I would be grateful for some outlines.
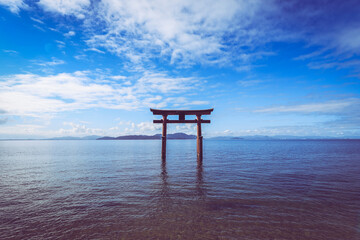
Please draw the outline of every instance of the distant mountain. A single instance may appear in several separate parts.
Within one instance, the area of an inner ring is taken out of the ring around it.
[[[109,137],[107,136],[96,139],[99,140],[146,140],[157,139],[161,139],[161,135],[159,134],[155,134],[157,135],[148,136],[150,135],[129,135],[114,137]]]
[[[190,135],[183,133],[176,133],[172,134],[167,134],[167,139],[195,139],[198,138],[194,135]],[[162,136],[159,134],[158,134],[158,135]]]
[[[244,138],[240,137],[233,137],[230,139],[235,140],[240,140]]]
[[[99,138],[101,136],[94,135],[90,135],[92,136],[78,137],[67,136],[61,137],[57,137],[45,139],[48,140],[95,140]]]
[[[161,139],[161,134],[157,134],[153,135],[129,135],[114,137],[108,137],[108,136],[97,138],[97,140],[151,140],[155,139],[157,140]],[[183,133],[176,133],[172,134],[167,134],[167,139],[196,139],[196,136],[194,135],[190,135]]]
[[[239,137],[229,136],[222,136],[207,138],[210,140],[330,140],[343,139],[345,138],[340,138],[324,136],[325,137],[315,136],[302,136],[282,135],[268,136],[264,135],[255,135],[251,136],[243,136]],[[353,139],[358,139],[358,137],[354,137]],[[350,138],[346,138],[344,139],[348,139]]]
[[[88,136],[81,138],[84,140],[95,140],[101,136],[95,135],[90,135],[92,136]]]
[[[212,140],[242,140],[243,138],[244,137],[239,137],[223,136],[219,136],[217,137],[212,137],[207,139]]]
[[[268,140],[293,139],[303,139],[302,137],[292,136],[275,136],[257,135],[254,135],[250,136],[224,136],[212,137],[208,139],[211,140]]]

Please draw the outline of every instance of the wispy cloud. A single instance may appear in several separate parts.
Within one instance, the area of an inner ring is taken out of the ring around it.
[[[310,62],[308,65],[309,68],[316,69],[327,69],[332,68],[341,69],[355,67],[353,68],[358,68],[360,65],[360,60],[354,60],[338,61],[334,61],[334,59],[331,60],[333,61],[326,61]]]
[[[350,107],[359,106],[360,104],[360,100],[356,98],[351,98],[353,99],[347,99],[330,101],[321,103],[316,103],[296,105],[286,106],[280,106],[256,110],[253,112],[262,113],[325,113],[323,114],[340,113],[346,111]]]
[[[66,43],[62,41],[58,40],[55,40],[55,41],[57,44],[58,48],[64,48],[66,45]]]
[[[58,65],[65,64],[65,61],[64,61],[60,59],[54,58],[53,57],[51,61],[41,61],[37,60],[33,61],[34,64],[45,67],[54,66]]]
[[[12,55],[18,54],[18,52],[14,50],[11,50],[5,49],[2,51],[9,54],[14,54]]]
[[[343,64],[343,62],[347,62],[360,54],[360,26],[359,24],[360,18],[358,14],[360,7],[357,0],[350,0],[339,3],[335,1],[311,1],[304,4],[300,1],[292,1],[282,3],[282,18],[287,20],[287,25],[301,33],[300,38],[306,42],[309,48],[309,53],[298,56],[295,60],[303,60],[310,61],[309,67],[314,68],[354,68],[353,64]],[[339,66],[337,63],[340,61]]]
[[[100,50],[96,48],[89,48],[84,51],[91,51],[103,54],[105,54],[105,52]]]
[[[33,27],[43,32],[46,32],[46,30],[38,25],[34,24]]]
[[[36,18],[30,17],[31,20],[36,22],[40,24],[44,24],[44,22]]]
[[[163,73],[158,73],[147,72],[136,82],[136,87],[139,93],[144,92],[163,93],[167,93],[184,92],[191,89],[196,88],[200,83],[199,81],[193,78],[177,77],[176,78],[167,76]]]

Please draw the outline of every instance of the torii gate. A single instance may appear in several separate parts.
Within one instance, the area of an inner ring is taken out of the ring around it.
[[[155,115],[162,115],[164,119],[158,120],[153,120],[153,123],[163,123],[162,136],[162,148],[161,157],[163,161],[166,159],[166,145],[167,123],[197,123],[197,157],[198,161],[202,161],[203,157],[203,153],[202,140],[203,138],[201,132],[201,123],[210,123],[210,120],[201,119],[201,115],[210,115],[213,109],[197,110],[164,110],[154,109],[150,108],[150,111]],[[167,115],[177,115],[179,116],[178,120],[171,120],[167,119]],[[185,115],[196,115],[196,119],[192,120],[185,120]]]

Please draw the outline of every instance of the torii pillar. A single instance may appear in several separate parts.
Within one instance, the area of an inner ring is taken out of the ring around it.
[[[201,131],[201,123],[210,123],[210,120],[201,119],[201,115],[210,115],[213,109],[198,110],[167,110],[151,109],[150,107],[150,111],[155,115],[162,115],[164,119],[158,120],[154,120],[153,123],[163,123],[162,136],[162,146],[161,157],[164,162],[166,159],[166,146],[167,124],[170,123],[197,123],[197,160],[202,163],[203,155],[203,146],[202,142],[203,139]],[[191,120],[185,120],[185,115],[195,115],[197,119]],[[170,115],[177,115],[179,116],[178,120],[170,120],[166,117]]]

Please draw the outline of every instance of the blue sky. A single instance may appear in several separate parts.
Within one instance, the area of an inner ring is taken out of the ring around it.
[[[360,136],[360,14],[360,3],[356,1],[274,1],[270,0],[236,1],[184,1],[58,0],[0,0],[0,138],[20,138],[99,135],[115,136],[129,134],[151,134],[160,133],[161,126],[152,123],[153,117],[148,108],[173,109],[194,109],[215,108],[211,116],[212,123],[203,127],[204,136],[286,135],[305,136],[326,136],[345,137]],[[195,125],[169,125],[169,132],[195,133]]]

